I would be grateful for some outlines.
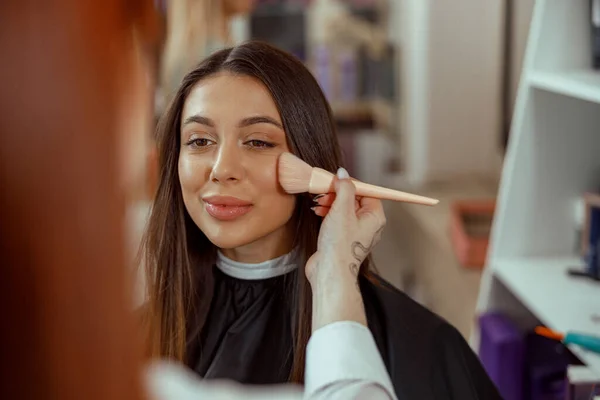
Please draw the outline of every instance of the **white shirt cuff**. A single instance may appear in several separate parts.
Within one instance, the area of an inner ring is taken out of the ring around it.
[[[392,383],[374,339],[369,329],[364,325],[351,321],[341,321],[326,325],[313,333],[307,346],[306,357],[305,382],[305,398],[333,384],[337,384],[342,381],[358,381],[368,386],[377,385],[387,391],[391,400],[396,398]]]

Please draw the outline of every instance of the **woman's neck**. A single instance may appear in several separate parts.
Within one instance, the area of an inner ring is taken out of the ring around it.
[[[298,249],[295,249],[288,253],[272,259],[265,261],[254,263],[241,262],[233,260],[227,257],[221,252],[218,253],[216,265],[223,273],[234,278],[245,280],[261,280],[273,278],[284,275],[298,268]]]
[[[228,249],[220,249],[221,253],[226,257],[234,261],[245,263],[259,263],[277,258],[290,252],[293,247],[293,235],[290,227],[286,226],[275,232],[273,232],[267,236],[248,244],[234,248]]]

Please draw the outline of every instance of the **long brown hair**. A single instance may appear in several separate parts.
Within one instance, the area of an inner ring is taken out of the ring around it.
[[[212,299],[212,266],[215,260],[216,248],[192,221],[185,208],[182,198],[178,175],[181,113],[187,96],[197,82],[221,71],[252,77],[261,82],[269,91],[279,111],[291,152],[311,165],[334,172],[343,163],[331,110],[316,80],[300,61],[290,55],[267,44],[253,41],[215,53],[186,76],[159,125],[158,136],[160,173],[158,187],[145,241],[143,246],[149,291],[149,330],[152,355],[185,360],[186,329],[192,320],[195,327],[202,327]],[[300,271],[297,275],[292,296],[294,338],[293,361],[290,381],[303,382],[305,349],[310,336],[312,311],[311,290],[304,273]],[[312,201],[309,195],[298,195],[294,219],[297,229],[295,244],[300,250],[302,266],[316,250],[321,220],[310,211]],[[363,275],[368,268],[367,260],[361,268]]]

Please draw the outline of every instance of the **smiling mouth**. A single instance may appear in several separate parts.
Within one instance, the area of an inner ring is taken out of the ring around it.
[[[232,197],[210,197],[204,199],[206,212],[214,218],[221,221],[232,221],[250,212],[253,206],[251,203]]]

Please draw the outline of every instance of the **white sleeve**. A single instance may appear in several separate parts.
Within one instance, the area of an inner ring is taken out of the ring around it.
[[[276,385],[246,385],[226,380],[216,380],[204,381],[182,365],[166,361],[157,361],[147,367],[145,376],[146,386],[152,400],[251,400],[266,399],[289,400],[362,400],[397,400],[391,381],[369,328],[355,322],[343,321],[329,324],[314,332],[307,346],[304,392],[299,385],[286,384]]]
[[[349,321],[342,321],[326,325],[313,333],[307,347],[305,377],[305,389],[304,398],[312,400],[356,399],[375,400],[397,400],[393,386],[373,337],[368,328],[358,323]]]
[[[302,400],[303,392],[301,385],[289,384],[267,385],[246,385],[230,380],[203,380],[190,370],[181,365],[166,361],[156,361],[146,368],[145,375],[145,386],[149,394],[149,400],[263,400],[267,399],[280,400]]]

